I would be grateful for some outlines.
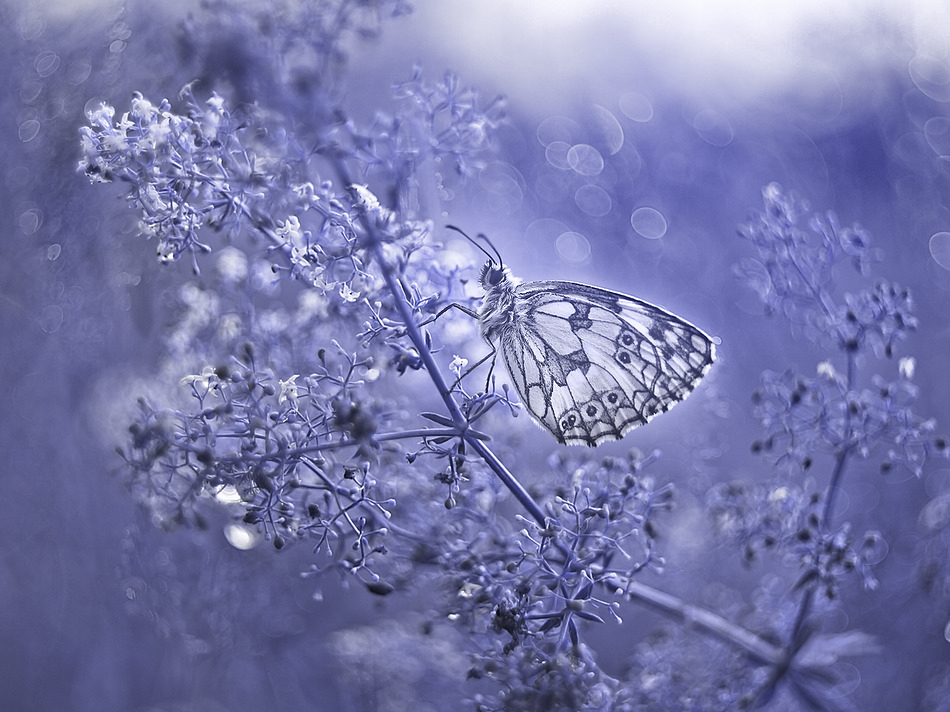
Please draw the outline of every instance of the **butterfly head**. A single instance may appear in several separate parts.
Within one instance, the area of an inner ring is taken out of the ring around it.
[[[489,258],[483,267],[479,277],[479,283],[487,294],[500,290],[506,291],[514,287],[518,282],[503,263],[500,254],[497,249],[482,233],[477,237],[488,244],[492,251],[490,252],[459,228],[453,225],[447,225],[446,227],[455,231],[462,235]]]
[[[488,292],[507,282],[510,283],[514,280],[509,269],[503,265],[495,262],[494,260],[488,260],[482,268],[479,278],[479,282],[483,289]]]

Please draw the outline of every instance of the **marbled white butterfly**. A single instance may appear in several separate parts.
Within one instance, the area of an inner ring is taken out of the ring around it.
[[[573,282],[549,280],[520,283],[500,261],[490,256],[478,279],[486,294],[477,315],[481,334],[503,356],[517,392],[529,413],[562,444],[595,446],[618,438],[667,410],[690,394],[715,360],[715,344],[702,330],[661,308],[624,294]]]

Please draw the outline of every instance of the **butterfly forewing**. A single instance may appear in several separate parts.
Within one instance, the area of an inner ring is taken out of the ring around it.
[[[480,315],[483,333],[501,351],[515,387],[529,413],[561,443],[595,445],[614,440],[685,398],[695,387],[714,361],[714,343],[700,330],[665,310],[634,298],[592,286],[562,281],[529,282],[517,286],[505,269],[504,277],[492,283],[482,280],[488,293]]]

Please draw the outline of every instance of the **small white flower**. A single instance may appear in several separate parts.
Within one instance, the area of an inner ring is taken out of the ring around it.
[[[158,112],[153,104],[142,96],[139,92],[135,92],[131,104],[131,115],[138,119],[149,119]]]
[[[103,137],[102,144],[105,149],[109,152],[118,153],[124,152],[129,146],[126,136],[122,133],[109,133]]]
[[[769,503],[780,503],[787,500],[792,494],[786,486],[780,486],[770,492],[768,496]]]
[[[209,113],[224,114],[224,98],[212,92],[212,95],[206,102],[209,108]]]
[[[126,136],[131,129],[135,128],[135,124],[131,121],[129,112],[125,112],[115,127],[118,132]]]
[[[224,99],[215,94],[207,100],[208,111],[204,114],[201,129],[205,136],[213,139],[217,136],[218,130],[226,114],[224,107]]]
[[[357,195],[357,206],[369,212],[377,211],[381,207],[379,201],[373,193],[369,190],[367,186],[358,184],[351,184],[350,189]]]
[[[829,379],[833,379],[837,378],[837,373],[833,365],[828,360],[818,363],[817,370],[818,375]]]
[[[143,220],[139,220],[138,225],[138,229],[139,233],[147,238],[153,237],[159,234],[159,228],[153,223]]]
[[[314,185],[310,182],[306,182],[302,184],[294,186],[293,189],[294,193],[299,197],[308,201],[313,201],[315,197]]]
[[[170,122],[168,118],[163,118],[162,120],[148,124],[144,129],[144,135],[140,144],[142,150],[148,149],[154,151],[168,142],[171,131]]]
[[[340,295],[343,300],[350,303],[354,303],[360,298],[360,292],[353,291],[345,282],[340,287]]]
[[[461,377],[461,373],[468,366],[468,360],[455,354],[453,360],[450,365],[450,370],[459,378]]]
[[[283,404],[285,401],[289,401],[294,407],[296,404],[296,400],[298,396],[297,386],[295,381],[299,376],[299,374],[295,374],[288,379],[279,381],[280,393],[278,400],[279,404]]]
[[[278,226],[276,230],[276,234],[290,241],[301,237],[300,220],[295,216],[291,215],[284,222],[278,222]]]
[[[176,251],[174,245],[166,241],[162,241],[157,248],[157,255],[160,263],[167,264],[176,260]]]
[[[913,379],[916,367],[916,359],[913,357],[901,357],[898,362],[898,371],[901,377],[906,380],[911,380]]]
[[[200,374],[194,374],[183,377],[180,381],[180,385],[193,385],[197,388],[199,387],[206,390],[217,384],[218,378],[213,367],[205,366]]]
[[[139,192],[139,198],[143,208],[147,214],[152,215],[162,212],[166,209],[166,204],[153,183],[150,183],[145,186],[145,190]]]
[[[99,126],[100,128],[105,127],[111,128],[112,124],[112,119],[115,113],[115,109],[108,104],[102,103],[98,107],[87,114],[91,124]]]

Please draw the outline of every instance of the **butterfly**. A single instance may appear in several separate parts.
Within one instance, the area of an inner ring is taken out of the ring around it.
[[[715,343],[703,331],[670,312],[636,298],[602,288],[572,282],[552,280],[520,282],[500,260],[490,255],[478,279],[486,294],[477,315],[481,336],[503,357],[520,400],[536,422],[563,444],[596,446],[617,439],[683,400],[697,385],[715,361]]]

